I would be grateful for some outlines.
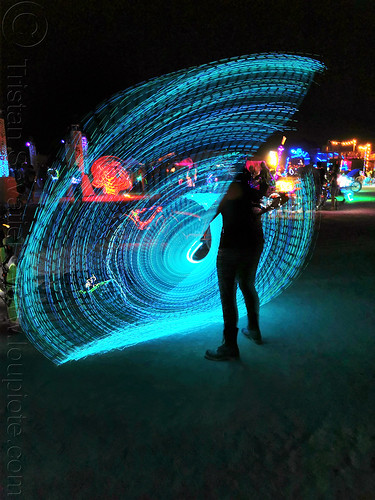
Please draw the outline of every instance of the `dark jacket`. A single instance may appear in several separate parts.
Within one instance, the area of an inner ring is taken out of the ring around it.
[[[220,248],[253,248],[258,246],[264,242],[261,217],[260,201],[262,194],[257,190],[250,187],[245,183],[240,181],[235,181],[230,186],[226,194],[219,204],[217,213],[221,214],[223,218],[223,225],[220,242]]]

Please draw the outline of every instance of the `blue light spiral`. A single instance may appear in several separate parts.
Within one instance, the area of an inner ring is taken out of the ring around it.
[[[185,180],[180,184],[181,171],[170,172],[167,177],[155,176],[146,196],[131,205],[120,201],[110,203],[70,201],[65,198],[74,172],[61,166],[63,152],[54,166],[61,172],[59,180],[47,182],[36,216],[20,257],[16,294],[21,326],[35,346],[57,364],[164,336],[191,331],[221,318],[215,263],[221,228],[221,218],[217,218],[211,223],[212,244],[207,256],[197,263],[192,256],[235,172],[245,155],[251,156],[272,133],[283,130],[307,91],[315,73],[324,70],[322,63],[308,57],[280,54],[262,54],[235,58],[188,69],[154,79],[117,94],[105,102],[86,118],[83,128],[89,139],[85,172],[90,176],[90,167],[96,159],[107,155],[129,160],[129,169],[135,174],[138,163],[149,164],[172,152],[179,158],[193,157],[197,175],[193,186],[187,187]],[[265,216],[263,220],[266,243],[257,274],[256,285],[262,305],[278,295],[301,271],[311,248],[315,222],[313,182],[309,177],[300,180],[295,200]],[[84,289],[89,276],[95,276],[96,287]],[[142,220],[148,222],[142,228],[135,214],[142,214]],[[158,166],[165,167],[170,158],[158,161]],[[244,314],[244,304],[240,302],[240,314]]]

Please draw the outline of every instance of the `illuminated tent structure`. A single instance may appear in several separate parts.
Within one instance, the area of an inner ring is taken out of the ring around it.
[[[212,243],[210,253],[200,261],[195,261],[192,256],[233,176],[236,167],[246,156],[250,158],[271,134],[284,130],[308,90],[315,73],[325,69],[319,61],[305,56],[267,53],[233,58],[183,70],[145,82],[117,94],[103,103],[85,119],[83,128],[88,140],[85,173],[90,176],[91,166],[101,157],[114,157],[126,162],[129,157],[144,165],[154,165],[157,158],[168,163],[172,151],[180,160],[193,157],[198,174],[193,186],[177,182],[179,172],[171,172],[150,186],[147,194],[130,207],[121,203],[69,202],[64,197],[70,185],[73,172],[62,168],[63,154],[56,160],[56,168],[62,173],[57,181],[47,182],[36,216],[20,257],[16,294],[21,327],[35,346],[57,364],[132,345],[159,337],[189,332],[221,318],[215,263],[222,221],[217,217],[211,225]],[[262,305],[279,294],[301,271],[309,254],[314,232],[315,213],[312,183],[306,179],[300,182],[296,206],[287,205],[264,216],[263,220],[266,242],[257,274],[256,285]],[[246,311],[241,303],[240,314]]]

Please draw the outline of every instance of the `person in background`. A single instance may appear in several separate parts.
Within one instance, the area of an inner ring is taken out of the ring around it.
[[[36,175],[34,168],[31,164],[27,164],[25,167],[24,181],[27,193],[27,195],[29,198],[28,202],[33,202],[34,192],[33,187],[34,189],[34,183]]]
[[[221,213],[223,220],[223,225],[217,259],[217,273],[224,321],[223,344],[215,350],[207,350],[205,354],[206,359],[217,361],[225,361],[239,358],[239,351],[237,343],[238,327],[238,313],[236,299],[237,283],[244,297],[247,311],[248,328],[242,330],[243,334],[259,345],[263,343],[259,323],[259,299],[255,286],[255,280],[258,263],[263,249],[264,242],[261,215],[280,205],[280,198],[276,198],[268,208],[261,208],[260,203],[263,193],[259,186],[259,174],[252,169],[244,168],[242,172],[237,175],[220,203],[214,218]],[[286,202],[288,198],[285,194],[281,199],[281,203]]]
[[[340,165],[338,160],[336,160],[333,164],[329,175],[329,179],[331,195],[331,210],[336,210],[337,208],[337,202],[336,198],[340,190],[339,191],[338,180],[338,176],[340,172]]]
[[[263,196],[266,196],[270,194],[274,187],[274,180],[272,175],[269,169],[264,161],[262,161],[260,167],[260,192],[263,193]]]
[[[73,190],[73,195],[75,200],[77,201],[82,202],[83,197],[82,182],[82,175],[80,170],[77,164],[75,164],[74,172],[71,178],[71,183]]]
[[[318,161],[317,160],[316,166],[313,171],[315,188],[316,190],[316,205],[318,206],[321,199],[322,192],[322,188],[325,182],[325,175],[324,168],[322,162]]]

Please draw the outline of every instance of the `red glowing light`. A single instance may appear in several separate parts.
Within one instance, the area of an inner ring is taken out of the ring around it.
[[[132,183],[122,160],[113,156],[104,156],[94,161],[91,168],[91,172],[93,176],[93,181],[92,185],[97,188],[103,188],[104,194],[114,195],[118,195],[119,191],[128,190],[132,188]]]
[[[191,168],[194,164],[193,160],[189,157],[182,160],[181,162],[175,163],[175,166],[184,167],[186,167]]]
[[[144,208],[140,209],[132,210],[129,216],[129,217],[136,225],[140,230],[142,230],[155,219],[156,215],[160,213],[162,210],[162,206],[158,206],[156,207],[154,206],[149,209]],[[153,212],[148,218],[144,220],[140,220],[140,216],[145,214],[145,212],[150,212],[154,211]]]

